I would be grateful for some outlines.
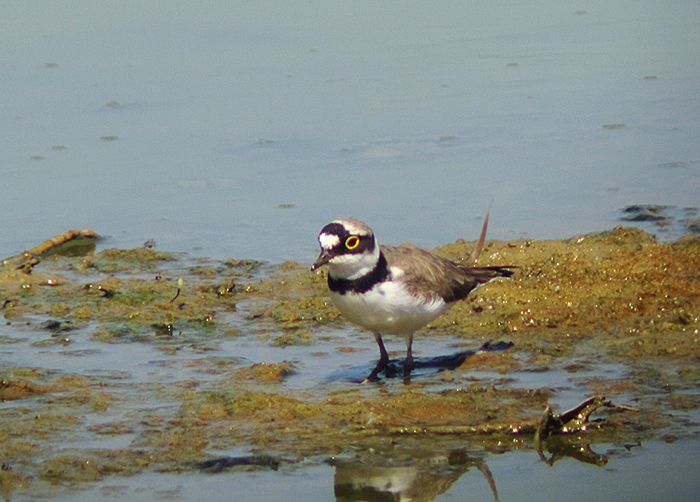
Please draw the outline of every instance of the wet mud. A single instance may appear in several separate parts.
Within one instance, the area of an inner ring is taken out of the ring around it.
[[[607,456],[595,453],[595,444],[605,443],[628,447],[659,438],[669,442],[698,435],[700,396],[700,237],[691,234],[675,242],[659,242],[642,230],[620,227],[610,231],[553,241],[488,241],[477,264],[521,266],[514,278],[488,284],[416,335],[415,353],[436,343],[447,344],[453,354],[472,350],[458,367],[442,371],[431,367],[408,382],[387,378],[376,384],[359,384],[353,380],[366,369],[354,363],[344,368],[348,378],[329,378],[345,356],[371,364],[377,356],[372,337],[350,327],[328,301],[324,271],[312,273],[305,263],[268,264],[251,260],[214,261],[147,248],[95,251],[96,235],[85,232],[61,236],[21,255],[3,260],[0,272],[0,306],[4,322],[0,334],[0,495],[50,496],[110,476],[128,476],[144,472],[220,472],[302,468],[329,462],[336,467],[336,492],[345,493],[360,486],[362,477],[386,469],[411,469],[424,501],[443,492],[468,468],[481,471],[497,499],[497,490],[484,459],[489,454],[528,449],[551,465],[564,456],[603,466]],[[453,260],[467,259],[475,244],[458,240],[435,251]],[[568,414],[560,406],[562,394],[582,405]],[[504,350],[477,351],[486,342],[505,342]]]

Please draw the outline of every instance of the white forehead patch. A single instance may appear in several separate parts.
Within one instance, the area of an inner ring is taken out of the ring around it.
[[[326,250],[332,249],[340,243],[340,239],[338,235],[332,234],[321,233],[319,236],[319,242],[322,248]]]

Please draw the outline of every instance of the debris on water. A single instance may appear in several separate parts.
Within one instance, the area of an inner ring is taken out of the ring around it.
[[[274,471],[278,470],[280,465],[280,461],[273,457],[265,455],[250,455],[252,456],[230,457],[224,457],[212,459],[196,463],[196,467],[205,472],[210,473],[218,473],[230,471],[235,469],[248,471],[260,469],[270,469]]]
[[[284,361],[280,363],[267,363],[265,362],[257,363],[251,366],[242,368],[235,373],[234,378],[238,380],[252,380],[270,383],[280,383],[295,372],[296,366],[292,363],[288,361]]]
[[[669,219],[665,212],[673,206],[659,205],[631,205],[624,208],[622,211],[625,215],[620,218],[621,220],[628,221],[651,221],[658,222],[665,221]]]
[[[43,386],[23,380],[8,380],[4,379],[0,381],[0,402],[5,402],[24,399],[46,393],[47,389]]]
[[[688,231],[695,233],[700,233],[700,218],[693,218],[691,219],[686,219],[682,220],[683,225],[684,224]]]
[[[660,164],[656,167],[668,168],[672,168],[685,167],[687,163],[683,162],[668,162]]]

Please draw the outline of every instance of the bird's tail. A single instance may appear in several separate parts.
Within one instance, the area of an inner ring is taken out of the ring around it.
[[[511,277],[514,273],[516,269],[521,268],[516,266],[490,266],[486,267],[470,267],[466,268],[467,272],[480,283],[485,283],[499,277]]]

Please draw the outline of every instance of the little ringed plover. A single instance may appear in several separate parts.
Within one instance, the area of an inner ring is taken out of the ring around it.
[[[477,248],[465,264],[459,264],[409,244],[396,247],[377,244],[373,231],[368,225],[354,218],[336,220],[323,227],[318,238],[322,252],[310,270],[315,270],[324,265],[329,264],[328,281],[332,302],[349,321],[373,333],[380,350],[380,361],[366,380],[376,380],[379,373],[388,366],[389,358],[382,339],[382,334],[399,335],[406,339],[407,355],[404,365],[404,376],[408,377],[413,367],[412,345],[413,333],[438,317],[480,285],[499,277],[511,277],[516,266],[500,266],[478,267],[470,266],[483,248],[488,220],[488,212]]]

